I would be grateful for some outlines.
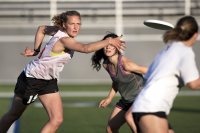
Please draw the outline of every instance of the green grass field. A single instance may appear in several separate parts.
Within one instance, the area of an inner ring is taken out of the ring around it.
[[[104,97],[63,97],[64,115],[64,121],[61,127],[58,131],[58,133],[104,133],[107,121],[112,109],[119,97],[116,97],[108,108],[104,109],[98,108],[98,102]],[[176,133],[200,133],[200,96],[178,96],[175,101],[174,106],[170,115],[169,120],[174,129]],[[23,115],[20,120],[20,133],[38,133],[40,129],[44,124],[47,120],[47,116],[44,110],[40,105],[37,100],[34,104],[30,105]],[[109,85],[83,85],[78,86],[68,85],[70,86],[61,85],[60,88],[61,91],[108,91],[109,89]],[[10,99],[6,98],[0,98],[0,117],[6,112],[9,107],[10,103]],[[0,85],[0,92],[12,92],[14,85]],[[120,131],[122,133],[130,133],[129,129],[125,124]],[[85,107],[80,105],[89,105]],[[75,105],[79,105],[79,107],[75,107]]]

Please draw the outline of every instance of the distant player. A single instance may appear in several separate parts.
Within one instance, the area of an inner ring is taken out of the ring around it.
[[[142,74],[146,73],[147,69],[146,67],[140,66],[135,63],[123,55],[122,54],[115,46],[111,45],[107,45],[106,47],[95,52],[95,53],[92,57],[92,65],[98,72],[101,68],[102,65],[109,74],[112,80],[112,87],[109,92],[108,96],[99,103],[99,107],[105,108],[106,107],[110,104],[113,98],[118,91],[121,96],[121,99],[117,102],[115,107],[114,108],[108,121],[107,127],[106,129],[107,133],[115,133],[119,132],[120,127],[126,122],[125,118],[125,114],[132,104],[134,102],[135,98],[141,90],[143,86],[143,78]],[[104,40],[108,39],[109,38],[115,38],[119,37],[115,34],[111,33],[106,35],[103,39]],[[136,129],[133,129],[133,132],[136,132]],[[103,60],[103,64],[101,64],[102,59]]]

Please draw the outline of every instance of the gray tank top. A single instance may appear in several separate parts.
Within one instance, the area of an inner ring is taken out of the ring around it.
[[[107,64],[107,68],[106,68],[113,82],[113,85],[114,89],[120,93],[121,97],[121,98],[125,103],[129,103],[134,101],[136,97],[141,90],[143,86],[144,80],[142,75],[137,73],[126,74],[123,67],[122,62],[122,55],[119,55],[118,60],[117,67],[117,71],[115,75],[112,70],[111,65],[110,63],[105,63]]]

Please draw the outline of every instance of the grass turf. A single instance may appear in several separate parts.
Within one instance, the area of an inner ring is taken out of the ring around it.
[[[63,97],[64,113],[64,121],[61,127],[58,131],[58,133],[101,133],[105,132],[106,123],[109,116],[115,103],[119,97],[116,97],[108,108],[102,109],[98,108],[98,102],[104,97]],[[169,116],[169,120],[174,129],[176,133],[199,133],[200,131],[199,122],[200,124],[200,96],[178,96],[175,101],[171,112]],[[36,105],[32,103],[27,109],[22,116],[20,120],[20,133],[34,133],[39,132],[40,129],[48,119],[47,115],[43,108],[34,106]],[[71,90],[75,91],[92,90],[92,91],[99,90],[109,90],[109,85],[94,85],[72,86],[74,85],[66,86],[62,85],[59,89],[66,91]],[[0,117],[6,112],[9,107],[10,103],[10,99],[1,98],[0,103]],[[92,106],[86,107],[74,107],[68,106],[72,103],[92,103]],[[6,86],[8,85],[0,85],[0,91],[12,91],[13,85]],[[130,133],[129,129],[125,124],[120,131],[122,133]]]

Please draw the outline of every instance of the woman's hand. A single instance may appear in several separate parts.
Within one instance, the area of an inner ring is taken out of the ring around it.
[[[33,49],[26,47],[23,53],[20,54],[26,57],[36,56],[35,55],[35,51]]]
[[[99,104],[99,108],[104,108],[108,106],[111,102],[112,100],[110,98],[106,98],[102,100],[101,100]]]
[[[125,45],[125,41],[121,40],[121,37],[116,37],[118,38],[108,38],[109,44],[113,45],[114,46],[119,50],[117,51],[122,51],[123,50],[124,51],[126,47]]]

